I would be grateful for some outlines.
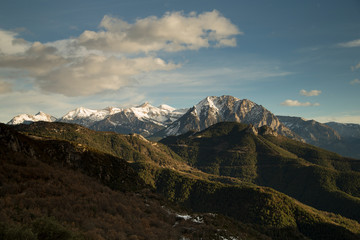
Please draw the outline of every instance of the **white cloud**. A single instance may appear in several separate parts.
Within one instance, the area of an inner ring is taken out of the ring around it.
[[[353,66],[351,66],[351,70],[354,71],[360,68],[360,61],[357,65]]]
[[[186,50],[196,50],[200,48],[213,46],[217,47],[236,46],[236,42],[235,35],[242,34],[235,25],[234,25],[226,18],[221,15],[217,10],[210,12],[205,12],[201,14],[192,13],[185,15],[181,12],[176,12],[166,13],[161,19],[153,16],[137,20],[134,24],[131,24],[111,16],[105,15],[100,24],[104,31],[95,32],[93,31],[86,31],[81,34],[78,39],[79,44],[88,48],[112,52],[128,53],[149,52],[163,50],[171,52]]]
[[[108,57],[100,55],[91,55],[83,57],[73,58],[65,58],[58,55],[56,48],[47,46],[40,43],[34,43],[32,47],[22,56],[7,56],[0,58],[0,67],[6,67],[27,70],[29,75],[35,79],[35,84],[44,90],[55,93],[60,93],[69,96],[81,96],[94,94],[106,90],[116,90],[122,87],[133,85],[132,78],[137,74],[160,70],[171,70],[180,66],[173,63],[166,63],[163,59],[152,57],[124,58]]]
[[[40,75],[45,74],[55,68],[70,62],[70,61],[59,55],[55,47],[46,46],[39,42],[34,42],[31,47],[21,54],[0,56],[0,67],[5,68],[12,68],[16,69],[29,70],[30,76],[35,77]]]
[[[30,44],[23,39],[19,38],[17,38],[18,34],[18,33],[13,32],[0,29],[0,55],[3,54],[14,54],[21,53],[25,51],[30,47]]]
[[[315,90],[307,91],[303,89],[301,90],[300,91],[300,95],[306,96],[308,97],[313,96],[317,96],[321,94],[321,91],[319,90]]]
[[[355,40],[351,41],[338,44],[340,47],[360,47],[360,39]]]
[[[353,85],[360,84],[360,80],[359,79],[355,79],[351,81],[351,82],[349,83]]]
[[[5,31],[0,31],[0,66],[4,73],[5,69],[16,70],[16,76],[12,76],[13,79],[31,79],[34,86],[38,86],[42,90],[49,92],[62,94],[68,96],[86,96],[109,90],[113,91],[125,87],[130,87],[140,83],[153,84],[146,82],[147,77],[139,80],[139,76],[143,76],[151,72],[171,70],[182,66],[156,57],[158,51],[196,50],[205,47],[215,47],[236,46],[236,40],[234,36],[242,33],[229,20],[221,15],[217,10],[200,14],[192,13],[185,15],[180,12],[166,13],[163,17],[159,18],[153,16],[137,20],[132,24],[106,15],[99,25],[104,29],[98,32],[90,31],[85,31],[77,38],[67,39],[46,43],[35,42],[30,43],[20,39],[16,33]]]
[[[306,106],[304,107],[311,106],[318,106],[321,104],[317,103],[304,102],[300,102],[297,100],[292,100],[289,99],[285,100],[285,101],[281,103],[281,105],[286,106],[296,107],[301,106]]]
[[[0,94],[2,94],[7,93],[12,91],[12,84],[8,82],[2,81],[0,79]]]
[[[150,57],[127,59],[126,58],[120,59],[113,57],[108,58],[103,56],[91,55],[77,60],[68,65],[60,67],[37,77],[37,83],[42,89],[51,92],[61,93],[68,96],[83,96],[90,95],[101,92],[105,90],[116,90],[128,86],[134,86],[133,76],[146,72],[160,70],[170,70],[179,66],[172,63],[165,63],[162,59]]]

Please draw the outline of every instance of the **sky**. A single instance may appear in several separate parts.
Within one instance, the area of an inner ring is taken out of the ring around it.
[[[0,6],[0,122],[6,123],[13,117],[21,113],[35,114],[40,111],[59,117],[80,106],[93,109],[101,109],[109,106],[118,107],[128,107],[148,102],[153,105],[167,104],[176,108],[192,107],[207,96],[229,95],[242,99],[248,99],[263,106],[277,115],[297,116],[322,122],[334,121],[348,123],[360,123],[360,0],[304,0],[300,1],[278,0],[222,0],[133,0],[129,1],[109,0],[65,0],[61,1],[39,0],[2,0]]]

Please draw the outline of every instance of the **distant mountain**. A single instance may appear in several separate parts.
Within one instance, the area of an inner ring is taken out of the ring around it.
[[[57,119],[47,114],[41,112],[35,115],[23,114],[15,117],[7,124],[14,124],[29,123],[37,121],[55,121],[79,124],[98,131],[111,131],[124,134],[136,133],[153,140],[157,140],[170,135],[177,135],[185,133],[188,131],[200,131],[218,122],[238,122],[251,124],[256,128],[266,125],[269,126],[279,134],[336,152],[342,155],[360,159],[360,125],[354,124],[328,123],[324,124],[311,120],[307,120],[298,117],[282,116],[276,116],[262,106],[246,99],[240,99],[230,96],[211,96],[204,99],[189,109],[176,109],[164,104],[157,107],[152,106],[147,102],[138,106],[127,108],[118,108],[112,107],[96,110],[80,107],[69,112],[62,117]]]
[[[323,143],[337,141],[341,139],[340,134],[332,128],[324,124],[317,122],[313,120],[307,120],[303,118],[298,117],[282,116],[277,116],[281,123],[282,123],[288,128],[295,133],[302,137],[307,143],[315,145],[319,145]]]
[[[79,124],[84,126],[89,127],[95,123],[96,122],[100,121],[109,116],[117,113],[121,111],[122,111],[122,109],[110,107],[104,109],[98,110],[94,110],[82,107],[79,107],[69,112],[62,117],[56,120],[60,122],[73,123]]]
[[[270,127],[280,134],[288,137],[297,138],[297,136],[281,123],[276,116],[262,106],[246,99],[240,99],[230,96],[224,96],[219,97],[213,96],[205,98],[196,105],[190,109],[181,117],[169,126],[154,135],[155,136],[162,137],[172,135],[179,135],[185,133],[190,130],[199,131],[219,122],[238,122],[250,124],[257,128],[266,125]]]
[[[103,131],[113,131],[119,133],[125,134],[134,133],[140,134],[146,137],[155,133],[161,130],[169,125],[182,116],[188,109],[176,109],[171,107],[167,105],[161,105],[158,107],[153,106],[148,103],[145,103],[139,106],[124,109],[115,114],[108,116],[102,120],[96,122],[90,126],[91,129]]]
[[[324,124],[335,130],[335,131],[339,133],[339,135],[343,138],[360,138],[360,124],[345,123],[329,122]]]
[[[307,120],[303,118],[297,117],[281,116],[277,116],[280,121],[287,127],[302,138],[308,143],[328,150],[336,152],[342,155],[356,158],[360,160],[360,124],[345,124],[332,122],[323,124],[313,120]]]
[[[16,116],[10,120],[7,124],[11,125],[24,124],[28,124],[30,123],[39,121],[52,122],[56,121],[56,118],[48,114],[44,113],[40,111],[40,112],[34,115],[28,114],[21,114]]]

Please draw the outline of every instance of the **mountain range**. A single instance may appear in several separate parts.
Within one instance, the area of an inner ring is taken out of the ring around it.
[[[329,123],[323,124],[318,122],[297,117],[283,116],[276,116],[264,107],[246,99],[240,99],[230,96],[222,96],[218,97],[212,96],[204,99],[189,109],[176,109],[166,105],[155,107],[147,103],[135,107],[127,108],[120,108],[110,107],[98,110],[94,110],[81,107],[71,111],[58,119],[41,112],[34,116],[27,114],[22,114],[13,118],[7,124],[13,124],[28,123],[38,121],[55,121],[79,124],[100,131],[111,131],[124,134],[135,133],[157,140],[170,135],[177,135],[185,133],[190,130],[195,131],[200,131],[218,122],[238,122],[251,124],[256,128],[266,125],[272,128],[279,134],[336,152],[343,155],[360,159],[360,124],[354,124]]]
[[[137,134],[124,135],[111,132],[95,131],[76,124],[56,122],[39,122],[12,126],[0,124],[0,217],[0,236],[11,240],[20,235],[24,239],[67,239],[292,239],[359,239],[360,202],[359,198],[360,168],[358,161],[340,156],[322,149],[282,136],[267,126],[256,128],[252,125],[230,122],[217,123],[199,132],[191,131],[181,135],[168,137],[159,142],[152,142]]]
[[[14,117],[6,124],[14,125],[21,124],[28,124],[34,122],[42,121],[49,122],[53,122],[57,120],[56,117],[50,115],[42,112],[41,111],[34,115],[28,114],[21,114]]]

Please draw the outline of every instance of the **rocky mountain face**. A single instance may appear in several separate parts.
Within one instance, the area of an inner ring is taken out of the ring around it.
[[[10,120],[7,124],[11,125],[22,124],[28,124],[34,122],[41,121],[52,122],[56,121],[56,118],[48,114],[44,113],[40,111],[40,112],[34,115],[28,114],[21,114],[16,116]]]
[[[155,135],[163,137],[164,136],[183,134],[190,130],[200,131],[210,126],[219,122],[238,122],[251,124],[256,128],[266,125],[270,127],[280,134],[289,137],[296,138],[297,136],[281,123],[276,116],[262,106],[246,99],[240,99],[230,96],[222,96],[220,97],[212,96],[206,98],[190,109],[180,118],[169,126]]]

